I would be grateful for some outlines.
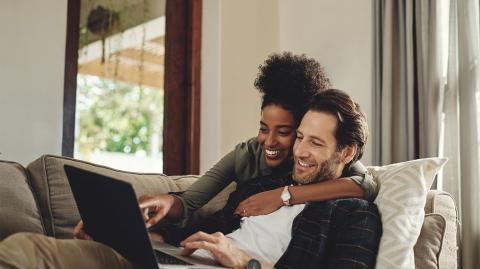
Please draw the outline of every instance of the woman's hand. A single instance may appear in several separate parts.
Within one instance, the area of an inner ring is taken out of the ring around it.
[[[175,202],[175,197],[171,195],[165,194],[159,194],[155,195],[144,195],[139,198],[139,205],[146,223],[147,229],[156,224],[168,214],[170,210],[173,206]]]
[[[236,209],[234,213],[245,217],[250,216],[265,215],[273,212],[277,210],[284,205],[280,197],[283,189],[282,187],[276,189],[255,194],[256,195],[251,196],[240,203]]]
[[[236,247],[229,238],[225,237],[220,231],[213,234],[209,234],[202,232],[197,232],[180,243],[184,248],[180,254],[183,255],[191,255],[196,249],[202,249],[210,251],[217,261],[224,266],[231,268],[245,268],[246,265],[251,258],[245,253]]]
[[[87,240],[93,240],[92,237],[91,237],[85,232],[84,227],[83,221],[81,221],[74,227],[73,234],[74,238],[76,239]]]

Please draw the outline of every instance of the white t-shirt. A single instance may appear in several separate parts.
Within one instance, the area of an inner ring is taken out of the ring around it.
[[[230,238],[236,246],[254,258],[262,262],[273,265],[277,262],[286,250],[290,242],[293,221],[298,214],[305,208],[305,203],[291,206],[284,206],[276,211],[269,214],[242,218],[240,228],[225,236]],[[196,255],[213,258],[212,254],[208,251],[204,250],[196,250]]]

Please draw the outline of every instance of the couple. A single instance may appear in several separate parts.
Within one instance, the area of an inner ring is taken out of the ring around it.
[[[197,249],[206,250],[225,266],[239,268],[258,263],[264,268],[311,268],[322,266],[329,268],[373,268],[381,232],[381,224],[376,207],[365,200],[352,198],[338,199],[344,197],[363,197],[371,202],[376,194],[375,185],[363,166],[357,161],[362,156],[367,134],[367,128],[365,116],[347,94],[336,90],[325,90],[330,85],[317,61],[305,57],[285,53],[271,55],[261,67],[255,85],[263,95],[260,128],[257,138],[240,144],[186,191],[180,194],[145,196],[139,200],[146,216],[147,225],[160,233],[166,242],[184,245],[186,255]],[[226,207],[199,223],[192,224],[189,220],[190,215],[230,183],[235,178],[237,182],[237,189],[230,196]],[[71,246],[78,263],[79,252],[73,250],[81,245],[83,255],[99,255],[87,247],[91,242],[67,240],[56,240],[58,250],[67,250]],[[128,267],[128,263],[112,251],[106,248],[98,258],[113,266]],[[85,238],[80,225],[76,229],[76,236]]]
[[[186,191],[180,194],[144,196],[140,198],[140,206],[143,210],[148,227],[157,232],[169,243],[184,246],[185,255],[201,249],[227,267],[244,268],[249,263],[261,262],[263,268],[311,268],[321,265],[331,268],[355,268],[374,267],[381,230],[381,224],[376,207],[371,203],[361,199],[337,199],[343,197],[362,197],[372,200],[375,195],[375,185],[358,160],[362,157],[368,134],[366,118],[352,99],[340,90],[324,90],[329,84],[318,63],[312,59],[287,53],[271,55],[261,67],[255,86],[263,93],[259,134],[256,138],[240,144]],[[199,208],[229,184],[233,179],[237,179],[237,189],[231,194],[224,208],[199,222],[192,223],[188,220],[192,212]],[[76,227],[76,237],[86,238],[80,226]]]

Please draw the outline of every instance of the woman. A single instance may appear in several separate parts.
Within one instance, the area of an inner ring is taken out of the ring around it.
[[[191,213],[205,204],[235,179],[237,183],[237,187],[258,177],[269,177],[274,179],[286,175],[292,171],[292,149],[296,134],[296,130],[305,112],[310,98],[316,93],[329,87],[329,81],[317,61],[286,52],[281,54],[273,54],[259,68],[260,72],[255,82],[255,86],[262,95],[260,128],[257,137],[239,144],[183,193],[177,195],[165,194],[144,196],[140,198],[140,206],[144,211],[147,227],[152,226],[165,217],[169,219],[186,220]],[[241,202],[236,209],[235,213],[242,216],[252,216],[271,213],[286,204],[300,204],[309,201],[320,201],[344,197],[363,197],[372,201],[376,193],[376,185],[361,163],[351,164],[349,171],[344,171],[344,178],[317,183],[309,186],[291,186],[287,188],[290,195],[289,199],[280,199],[286,188],[282,187],[256,194]]]

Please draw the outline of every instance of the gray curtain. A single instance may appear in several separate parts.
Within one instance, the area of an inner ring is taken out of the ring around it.
[[[441,52],[441,34],[438,14],[439,8],[437,0],[376,0],[375,5],[375,63],[374,120],[373,133],[374,149],[373,156],[375,164],[380,165],[409,160],[421,157],[427,157],[438,156],[443,86]]]

